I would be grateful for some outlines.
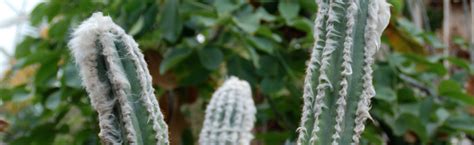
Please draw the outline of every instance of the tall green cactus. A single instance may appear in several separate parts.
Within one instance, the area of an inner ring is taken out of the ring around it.
[[[251,131],[253,128],[255,120],[256,109],[252,98],[250,86],[248,82],[240,80],[235,77],[231,77],[214,93],[208,106],[207,107],[203,127],[200,134],[199,143],[202,145],[249,145],[253,137]]]
[[[169,144],[168,137],[168,129],[154,94],[154,90],[151,83],[151,78],[142,54],[133,38],[125,33],[124,30],[115,24],[110,17],[104,16],[100,12],[94,14],[79,26],[72,35],[73,37],[69,44],[71,50],[80,71],[81,76],[94,108],[98,112],[100,131],[99,136],[104,144],[115,144],[148,145],[154,144],[161,145],[165,145]]]
[[[315,41],[310,60],[308,63],[307,74],[305,80],[303,100],[304,104],[300,127],[298,129],[299,135],[298,140],[298,144],[303,145],[312,145],[316,144],[321,145],[339,145],[359,144],[359,139],[364,129],[364,122],[369,118],[370,100],[375,94],[372,82],[372,72],[373,56],[380,46],[380,38],[383,31],[388,24],[390,17],[389,3],[388,5],[385,0],[316,0],[319,7],[315,21],[314,36]]]

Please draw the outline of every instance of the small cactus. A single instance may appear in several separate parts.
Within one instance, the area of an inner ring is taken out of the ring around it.
[[[388,24],[390,17],[389,3],[388,5],[385,0],[316,0],[319,7],[315,21],[314,36],[315,41],[310,60],[308,64],[304,87],[304,93],[303,97],[304,103],[300,127],[298,129],[299,134],[298,141],[298,145],[312,145],[316,144],[323,145],[339,145],[359,144],[359,139],[364,129],[364,122],[369,118],[370,100],[375,94],[372,82],[372,72],[373,56],[381,44],[380,39],[382,33]]]
[[[103,14],[99,12],[93,14],[90,18],[83,22],[73,33],[69,46],[79,68],[82,79],[91,100],[92,106],[98,113],[100,131],[99,136],[103,144],[115,144],[148,145],[154,144],[159,145],[165,145],[169,144],[168,137],[168,129],[154,94],[154,90],[151,83],[151,78],[145,60],[136,43],[131,36],[127,35],[124,30],[114,23],[110,17],[101,15]]]
[[[199,143],[202,145],[249,145],[253,137],[251,131],[253,128],[255,120],[256,109],[252,97],[250,85],[245,81],[240,80],[235,77],[231,77],[214,93],[209,104],[206,109],[204,124],[200,134]]]

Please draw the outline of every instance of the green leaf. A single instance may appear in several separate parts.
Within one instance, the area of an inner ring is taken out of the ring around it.
[[[61,101],[61,92],[59,91],[57,91],[48,96],[48,98],[47,98],[45,103],[45,107],[51,110],[55,110],[59,105]]]
[[[289,21],[289,26],[291,26],[295,28],[304,32],[311,33],[312,33],[313,25],[313,24],[309,19],[305,18],[296,18],[296,19],[290,22]]]
[[[450,63],[462,68],[471,73],[471,71],[472,73],[471,68],[468,61],[458,58],[454,57],[448,57],[447,59]]]
[[[276,18],[275,16],[267,12],[263,7],[259,7],[256,12],[255,15],[258,15],[259,18],[266,21],[270,22],[275,20]]]
[[[286,20],[288,21],[298,16],[298,14],[300,10],[300,6],[298,2],[294,0],[280,0],[278,7],[279,12],[282,17]]]
[[[53,81],[58,71],[58,68],[57,61],[52,60],[54,61],[49,61],[45,63],[42,64],[36,74],[34,80],[34,84],[37,86],[45,87],[46,86],[52,85],[50,81]]]
[[[452,80],[443,80],[440,84],[438,90],[440,94],[441,95],[446,94],[452,92],[461,92],[462,90],[461,85],[456,82]]]
[[[82,88],[81,81],[80,76],[79,78],[79,73],[76,67],[71,63],[69,63],[63,67],[64,75],[63,73],[64,81],[65,85],[69,87],[77,89],[81,89]]]
[[[182,61],[188,56],[192,53],[192,51],[191,49],[181,48],[174,48],[176,49],[172,49],[166,53],[163,60],[160,65],[160,74],[163,74],[174,66]]]
[[[162,8],[164,9],[161,12],[161,18],[159,22],[159,27],[161,31],[163,34],[162,36],[167,40],[173,43],[176,42],[180,35],[182,31],[182,25],[181,18],[179,12],[179,0],[166,0]]]
[[[251,13],[247,14],[245,14],[239,17],[235,18],[235,17],[232,19],[236,25],[244,31],[250,34],[252,34],[256,32],[260,26],[260,19],[258,16]]]
[[[223,54],[220,49],[219,49],[212,47],[206,47],[208,48],[204,48],[198,51],[199,59],[201,63],[206,69],[210,70],[214,70],[218,68],[221,63],[223,59]]]
[[[246,47],[250,55],[250,57],[253,63],[254,67],[259,68],[260,66],[260,60],[259,56],[254,47],[251,46],[247,44],[245,44],[245,49]]]
[[[456,82],[452,80],[443,80],[440,84],[438,90],[438,91],[441,96],[446,96],[453,99],[460,101],[466,104],[468,104],[474,106],[474,96],[471,96],[465,93],[462,88],[461,85]]]
[[[43,18],[46,14],[47,7],[47,3],[41,3],[39,4],[32,10],[30,18],[30,21],[33,26],[37,26],[43,19]]]
[[[213,4],[217,11],[217,12],[220,16],[224,15],[228,15],[229,14],[241,6],[242,2],[243,4],[242,0],[215,0]]]
[[[142,30],[144,25],[144,21],[145,21],[143,16],[141,16],[138,20],[131,28],[128,33],[133,36],[137,34]]]
[[[387,87],[383,86],[375,86],[375,89],[377,93],[376,94],[375,98],[378,99],[383,100],[388,102],[392,102],[396,100],[396,96],[397,97],[395,93],[392,89],[392,88]]]
[[[13,93],[12,100],[14,102],[20,102],[30,99],[32,96],[27,90],[23,89],[18,89]]]
[[[416,116],[409,114],[402,114],[397,118],[395,122],[395,126],[394,131],[396,135],[401,136],[408,131],[412,131],[416,133],[419,138],[424,142],[428,140],[428,136],[426,128],[427,127],[423,124],[421,122]]]
[[[452,117],[447,119],[446,125],[454,129],[458,130],[463,131],[472,135],[474,135],[474,119],[470,116],[466,115],[462,115],[460,116]]]
[[[266,77],[260,82],[260,86],[262,90],[265,94],[274,94],[276,93],[283,88],[284,85],[282,80]]]
[[[270,39],[262,37],[254,36],[248,36],[250,37],[246,37],[247,41],[256,48],[260,50],[269,54],[273,54],[274,48],[275,47],[274,43]]]
[[[69,20],[65,19],[61,20],[56,23],[54,23],[48,31],[48,37],[60,39],[57,41],[64,40],[65,38],[67,37],[65,37],[68,32],[69,26]]]

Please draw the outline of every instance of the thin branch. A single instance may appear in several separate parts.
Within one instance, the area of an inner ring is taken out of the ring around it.
[[[448,57],[449,56],[450,40],[450,0],[443,0],[443,41],[446,47],[443,53],[444,57]],[[449,68],[449,64],[447,61],[443,61],[445,62],[443,63],[446,68]]]

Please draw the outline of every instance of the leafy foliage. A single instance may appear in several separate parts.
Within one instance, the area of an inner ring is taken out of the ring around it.
[[[297,136],[295,130],[299,123],[302,101],[301,97],[305,66],[313,41],[312,27],[317,5],[311,0],[250,1],[238,0],[150,0],[134,1],[116,0],[112,1],[96,0],[66,1],[51,0],[38,5],[31,13],[31,24],[38,28],[38,36],[27,36],[17,45],[12,66],[0,86],[0,119],[8,122],[9,126],[0,136],[0,140],[12,145],[37,144],[99,144],[97,119],[84,90],[66,45],[73,28],[96,11],[101,11],[110,16],[122,27],[137,40],[145,54],[166,120],[170,127],[172,144],[192,144],[197,142],[197,137],[201,127],[204,107],[210,99],[211,93],[225,77],[234,75],[249,82],[252,87],[257,108],[257,120],[255,132],[255,142],[266,144],[282,144],[286,142],[295,142]],[[385,50],[381,51],[374,70],[374,83],[377,94],[373,100],[372,109],[373,122],[368,121],[367,128],[362,137],[362,144],[380,144],[384,142],[391,144],[448,144],[450,138],[465,134],[471,137],[474,133],[474,122],[472,111],[472,96],[463,88],[468,85],[474,69],[465,59],[452,57],[444,58],[434,53],[443,46],[433,33],[420,30],[414,31],[414,26],[401,15],[404,5],[396,0],[390,0],[395,3],[392,22],[384,35]],[[441,64],[446,59],[452,67],[448,68]],[[427,51],[430,47],[435,51]]]

